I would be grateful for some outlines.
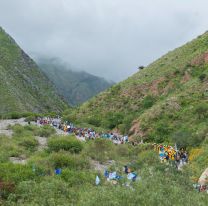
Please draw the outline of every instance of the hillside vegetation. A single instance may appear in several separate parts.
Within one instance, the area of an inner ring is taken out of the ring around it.
[[[114,205],[119,205],[123,206],[130,205],[171,205],[180,206],[199,205],[204,206],[208,204],[207,193],[199,193],[193,189],[192,184],[196,182],[207,163],[208,156],[207,151],[207,147],[199,153],[191,152],[192,156],[192,160],[190,164],[184,167],[182,171],[178,171],[170,163],[162,164],[159,159],[158,153],[154,151],[151,144],[146,144],[133,146],[129,144],[115,145],[107,139],[97,139],[93,141],[81,142],[72,135],[62,136],[54,135],[54,131],[49,127],[43,128],[32,125],[21,126],[16,125],[12,127],[13,133],[12,138],[0,135],[0,204],[5,206],[18,205],[24,206],[29,205],[71,205],[86,206],[99,205],[103,206]],[[127,165],[141,177],[135,182],[128,181],[123,171],[123,165]],[[112,181],[107,181],[104,175],[104,169],[97,169],[101,166],[110,172],[115,171],[124,178],[115,183]],[[48,146],[40,150],[35,136],[39,135],[43,136],[48,133]],[[10,157],[24,158],[26,160],[25,164],[13,164]],[[99,175],[101,181],[99,186],[95,185],[95,175]],[[61,175],[55,175],[54,170],[61,167],[62,171]]]
[[[66,100],[69,104],[74,106],[82,103],[88,100],[92,97],[103,91],[113,85],[112,81],[111,83],[102,78],[95,76],[85,72],[78,72],[72,71],[70,66],[61,62],[60,60],[56,59],[50,59],[42,58],[37,61],[39,66],[41,69],[45,74],[54,84],[59,92]]]
[[[176,142],[182,146],[198,145],[207,137],[208,131],[207,125],[208,121],[208,34],[207,32],[194,40],[181,47],[170,52],[126,80],[112,87],[106,91],[88,101],[75,111],[65,111],[65,117],[78,123],[85,122],[95,126],[110,130],[117,129],[122,133],[127,133],[138,141],[142,139],[152,142]]]
[[[66,105],[63,101],[58,95],[54,87],[47,77],[44,75],[35,63],[16,43],[1,27],[0,30],[0,89],[1,93],[0,102],[0,115],[15,112],[35,112],[62,111]]]

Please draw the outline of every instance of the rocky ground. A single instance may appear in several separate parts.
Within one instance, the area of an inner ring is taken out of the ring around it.
[[[0,135],[3,135],[1,134],[8,136],[10,138],[12,138],[12,135],[13,133],[11,129],[8,128],[13,125],[18,124],[23,126],[28,124],[29,123],[25,122],[25,118],[20,118],[22,119],[18,119],[0,120]],[[47,147],[47,138],[45,137],[36,136],[35,138],[36,138],[39,144],[38,149],[40,151]],[[10,157],[10,161],[16,164],[26,164],[27,160],[24,156],[20,157]],[[62,131],[57,129],[57,133],[60,134],[62,134]],[[35,122],[32,122],[32,124],[35,124]]]
[[[25,122],[25,118],[22,118],[18,119],[12,119],[4,120],[0,120],[0,136],[1,134],[11,137],[12,135],[12,130],[8,129],[10,128],[8,127],[16,124],[19,124],[25,126],[23,125],[27,125],[27,122]]]

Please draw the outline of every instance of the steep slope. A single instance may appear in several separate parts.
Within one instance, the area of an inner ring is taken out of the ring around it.
[[[40,70],[35,63],[16,43],[1,27],[0,30],[0,90],[1,94],[0,99],[0,114],[3,114],[11,112],[37,112],[56,111],[60,111],[66,106],[62,99],[58,96],[53,85],[48,79]]]
[[[103,91],[111,86],[112,86],[113,83],[111,83],[102,78],[95,76],[85,72],[76,72],[71,70],[70,66],[61,62],[60,60],[56,59],[49,59],[43,58],[38,60],[38,64],[39,66],[48,77],[56,86],[60,94],[65,97],[69,104],[74,105],[80,104],[86,101],[92,97]]]
[[[208,134],[207,124],[208,122],[208,32],[194,40],[181,47],[170,52],[150,65],[126,80],[116,85],[84,104],[67,118],[76,118],[77,122],[85,122],[108,129],[118,128],[123,133],[128,133],[138,139],[142,138],[151,141],[161,142],[166,141],[178,142],[195,145],[203,141]]]

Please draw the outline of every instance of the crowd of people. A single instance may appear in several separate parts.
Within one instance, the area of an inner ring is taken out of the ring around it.
[[[60,117],[55,118],[47,117],[37,118],[37,124],[42,125],[50,125],[57,128],[61,130],[67,134],[73,134],[79,139],[85,141],[89,140],[93,140],[97,138],[102,138],[111,140],[114,144],[124,144],[129,142],[129,139],[127,135],[123,136],[115,133],[110,132],[106,133],[103,132],[99,133],[91,128],[84,128],[76,127],[73,123],[69,122],[63,122]],[[183,148],[177,149],[177,145],[173,146],[160,144],[153,144],[154,149],[158,154],[161,163],[170,163],[175,166],[180,171],[184,165],[188,163],[188,152]],[[200,178],[198,184],[194,184],[194,187],[201,192],[202,191],[208,191],[207,185],[208,173],[208,167]],[[116,172],[108,172],[106,169],[104,175],[108,181],[112,181],[114,183],[123,177],[119,176]],[[135,181],[137,177],[136,173],[130,171],[130,169],[125,165],[124,170],[127,176],[127,179]],[[96,180],[99,185],[100,181],[97,175]],[[203,184],[201,183],[203,179]]]
[[[176,145],[173,147],[169,145],[155,144],[154,145],[154,150],[157,151],[160,159],[161,163],[167,162],[168,163],[170,162],[174,164],[178,170],[181,170],[183,166],[187,164],[188,162],[188,155],[187,151],[183,148],[181,148],[178,150]],[[198,180],[199,181],[195,184],[193,184],[193,186],[197,191],[202,192],[207,192],[208,194],[208,167],[202,174]]]
[[[176,144],[174,147],[169,145],[155,144],[154,145],[154,150],[157,151],[161,162],[167,162],[172,161],[170,162],[175,162],[175,166],[180,170],[184,165],[188,163],[188,155],[187,151],[183,148],[180,148],[178,151]]]
[[[38,117],[36,121],[37,124],[40,125],[49,125],[59,128],[59,127],[61,124],[61,118],[59,117],[54,118],[48,117]]]
[[[43,117],[41,118],[37,118],[37,124],[42,125],[50,125],[55,127],[63,131],[67,134],[73,134],[79,139],[85,141],[89,140],[93,140],[97,138],[102,138],[111,140],[114,144],[124,144],[129,142],[128,136],[127,135],[123,136],[122,135],[110,132],[108,133],[103,132],[99,133],[94,130],[95,129],[89,128],[84,128],[76,127],[73,123],[66,121],[62,121],[60,117],[55,118],[47,117]]]

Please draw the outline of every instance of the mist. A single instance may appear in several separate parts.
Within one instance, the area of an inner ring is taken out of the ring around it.
[[[76,70],[83,70],[92,74],[103,77],[109,80],[120,81],[135,73],[140,65],[147,65],[169,51],[191,40],[204,32],[208,29],[208,4],[207,0],[105,0],[20,0],[16,1],[12,0],[0,0],[0,24],[17,42],[25,51],[35,59],[43,57],[54,58],[58,58],[69,64]]]

